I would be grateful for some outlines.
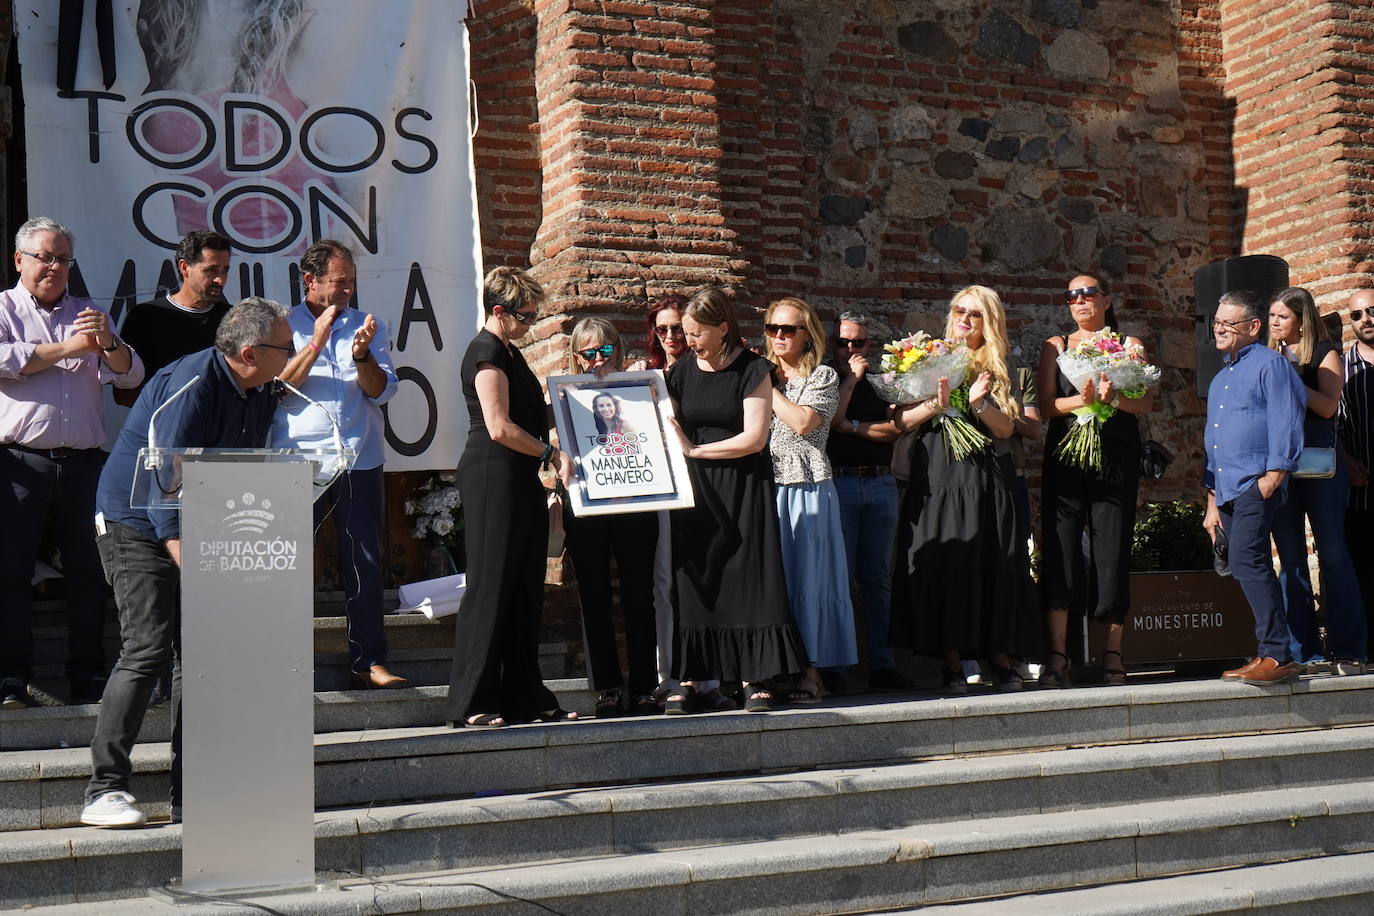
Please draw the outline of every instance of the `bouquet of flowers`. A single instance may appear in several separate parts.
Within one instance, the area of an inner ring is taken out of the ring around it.
[[[460,549],[458,537],[464,526],[461,498],[456,485],[456,476],[451,473],[443,473],[430,478],[414,490],[403,505],[403,513],[415,518],[412,534],[418,539],[422,539],[429,543],[432,550],[441,551],[448,556],[449,563],[456,567],[453,552]]]
[[[1059,355],[1058,366],[1081,393],[1086,382],[1105,376],[1120,396],[1133,399],[1143,397],[1149,386],[1159,380],[1161,373],[1158,368],[1143,361],[1141,348],[1126,346],[1123,336],[1105,327]],[[1055,453],[1064,463],[1090,470],[1101,470],[1101,425],[1116,413],[1118,409],[1099,399],[1092,404],[1074,410],[1076,421],[1059,444]]]
[[[940,377],[948,378],[952,389],[949,408],[936,418],[950,461],[960,460],[987,446],[991,441],[967,420],[968,398],[967,378],[972,354],[964,344],[931,337],[922,331],[885,346],[879,373],[867,376],[879,396],[894,404],[907,404],[927,400],[936,396]]]

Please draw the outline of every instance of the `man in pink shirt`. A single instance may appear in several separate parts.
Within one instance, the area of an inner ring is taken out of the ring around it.
[[[31,581],[45,519],[52,511],[66,585],[68,616],[68,676],[72,702],[99,702],[108,668],[102,645],[105,597],[104,576],[94,542],[95,495],[106,443],[101,386],[134,387],[142,382],[145,370],[137,354],[116,336],[107,311],[91,301],[69,296],[67,286],[73,251],[72,232],[50,218],[38,217],[25,222],[16,233],[15,263],[20,279],[15,287],[0,294],[0,520],[0,709],[22,709],[29,701],[28,683],[33,675],[32,602]]]

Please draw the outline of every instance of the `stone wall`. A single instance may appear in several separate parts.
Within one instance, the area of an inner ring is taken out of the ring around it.
[[[1045,338],[1069,323],[1060,297],[1066,281],[1079,270],[1100,271],[1116,293],[1121,321],[1167,369],[1162,409],[1151,430],[1180,457],[1169,478],[1147,488],[1147,497],[1195,496],[1200,452],[1190,296],[1194,271],[1238,251],[1228,103],[1222,59],[1222,17],[1216,3],[1157,0],[935,0],[931,2],[786,0],[539,0],[531,4],[479,1],[473,39],[484,127],[476,142],[488,257],[510,263],[537,219],[527,258],[554,294],[560,317],[541,323],[530,359],[546,369],[557,363],[562,332],[579,313],[610,314],[638,339],[644,303],[658,294],[722,281],[756,307],[781,294],[801,294],[827,313],[852,305],[876,311],[895,328],[937,328],[950,295],[970,282],[991,285],[1008,301],[1018,360],[1033,365]],[[534,142],[543,180],[539,204],[509,206],[527,199]]]

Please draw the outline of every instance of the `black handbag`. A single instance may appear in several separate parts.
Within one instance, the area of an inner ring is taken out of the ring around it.
[[[1163,445],[1152,439],[1146,439],[1142,445],[1140,460],[1140,475],[1144,478],[1157,480],[1163,477],[1174,457]]]
[[[1158,480],[1164,476],[1174,456],[1162,444],[1150,437],[1149,419],[1144,417],[1147,437],[1142,444],[1140,458],[1140,477],[1147,479]]]

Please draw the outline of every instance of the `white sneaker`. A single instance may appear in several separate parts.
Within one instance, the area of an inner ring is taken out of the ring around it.
[[[121,790],[102,794],[83,808],[80,820],[83,825],[120,828],[143,826],[147,819],[145,814],[134,806],[135,798],[130,794]]]

